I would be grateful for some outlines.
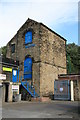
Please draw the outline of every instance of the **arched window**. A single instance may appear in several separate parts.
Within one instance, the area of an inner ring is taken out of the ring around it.
[[[32,33],[33,32],[29,31],[25,34],[25,44],[33,42],[32,41]]]

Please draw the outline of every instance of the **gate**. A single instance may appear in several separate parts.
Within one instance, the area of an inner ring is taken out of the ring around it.
[[[30,58],[26,58],[24,62],[24,78],[25,80],[32,79],[32,59]]]
[[[54,99],[65,100],[70,100],[70,81],[68,80],[55,80],[54,83]]]

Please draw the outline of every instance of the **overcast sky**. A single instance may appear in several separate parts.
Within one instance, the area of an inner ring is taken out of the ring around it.
[[[17,31],[28,18],[30,18],[43,23],[62,36],[66,39],[67,39],[67,43],[71,43],[73,42],[77,44],[78,44],[78,1],[80,0],[0,0],[0,47],[6,45],[9,40],[15,35]]]

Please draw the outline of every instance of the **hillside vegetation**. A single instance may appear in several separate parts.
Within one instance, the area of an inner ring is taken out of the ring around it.
[[[67,60],[67,71],[70,75],[70,73],[76,74],[79,74],[80,72],[80,46],[76,45],[74,44],[76,43],[71,43],[73,44],[67,44],[66,46]]]

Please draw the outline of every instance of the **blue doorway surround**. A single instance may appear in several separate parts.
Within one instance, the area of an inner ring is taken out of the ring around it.
[[[35,91],[35,89],[32,84],[32,58],[28,57],[24,60],[24,77],[23,79],[21,75],[21,84],[24,88],[31,96],[35,98],[35,97],[39,97],[39,96]],[[28,80],[31,80],[31,82],[30,84]]]
[[[27,80],[31,80],[32,78],[32,58],[29,57],[25,59],[24,64],[24,79]]]
[[[18,74],[17,70],[13,69],[12,72],[12,82],[17,82],[17,78]]]

